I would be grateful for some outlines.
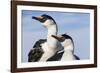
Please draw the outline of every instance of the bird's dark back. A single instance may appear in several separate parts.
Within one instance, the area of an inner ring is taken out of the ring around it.
[[[33,48],[37,48],[42,46],[40,45],[44,43],[48,40],[45,39],[41,39],[37,41],[33,47]]]
[[[39,61],[44,52],[41,46],[41,44],[45,43],[46,41],[46,39],[41,39],[37,41],[34,45],[32,51],[31,49],[28,55],[28,62],[35,62]]]
[[[74,56],[76,60],[80,60],[80,58],[78,56],[74,55]]]

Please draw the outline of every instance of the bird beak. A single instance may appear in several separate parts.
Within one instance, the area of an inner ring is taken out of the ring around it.
[[[32,19],[34,19],[40,21],[44,18],[41,16],[36,16],[38,17],[33,16]]]
[[[51,36],[53,37],[59,41],[62,42],[66,39],[65,38],[61,36],[57,36],[53,35]]]

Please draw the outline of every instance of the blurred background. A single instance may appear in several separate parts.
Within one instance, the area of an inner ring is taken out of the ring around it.
[[[75,47],[74,48],[74,53],[78,56],[79,56],[81,60],[85,59],[89,59],[90,55],[90,37],[89,39],[90,35],[90,14],[88,13],[68,12],[61,12],[45,11],[37,11],[31,10],[33,11],[29,10],[22,10],[22,37],[21,36],[22,40],[22,62],[27,62],[28,60],[28,54],[30,50],[30,48],[31,50],[36,41],[38,41],[40,39],[45,39],[47,34],[47,29],[42,26],[41,23],[33,19],[32,20],[32,16],[41,16],[42,14],[46,14],[51,16],[52,17],[53,17],[56,22],[58,26],[58,34],[63,34],[65,33],[71,36],[73,39]]]

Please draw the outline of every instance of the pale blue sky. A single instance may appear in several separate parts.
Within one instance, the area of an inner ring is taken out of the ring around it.
[[[22,62],[27,62],[28,58],[28,54],[30,50],[33,46],[36,41],[40,39],[43,39],[44,38],[45,40],[47,31],[41,24],[41,23],[33,19],[32,20],[32,16],[39,16],[43,14],[46,14],[52,16],[56,22],[58,26],[58,33],[61,34],[66,33],[72,37],[74,41],[75,49],[74,47],[75,52],[74,53],[82,59],[89,59],[90,55],[88,54],[90,54],[89,49],[90,51],[90,37],[89,39],[90,35],[90,14],[88,13],[83,13],[67,12],[57,12],[49,11],[51,12],[43,11],[37,11],[31,10],[33,11],[29,10],[22,10]]]

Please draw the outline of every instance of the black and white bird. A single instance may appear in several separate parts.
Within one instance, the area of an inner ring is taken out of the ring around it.
[[[59,43],[60,41],[64,49],[64,52],[61,58],[60,57],[60,61],[65,61],[76,60],[80,60],[80,58],[78,56],[74,55],[74,43],[72,38],[71,37],[71,36],[64,34],[58,36],[56,35],[52,35],[52,37],[53,37],[59,41]],[[53,58],[55,58],[54,56]]]
[[[37,41],[33,47],[33,49],[29,52],[28,57],[28,61],[30,62],[43,61],[47,61],[48,59],[49,58],[53,56],[54,55],[56,55],[54,54],[63,49],[62,45],[61,44],[58,40],[51,36],[53,35],[57,35],[58,31],[58,29],[57,25],[55,21],[51,16],[44,14],[38,17],[34,17],[33,15],[32,19],[34,19],[42,23],[42,24],[47,30],[47,38],[45,39],[41,39]]]

